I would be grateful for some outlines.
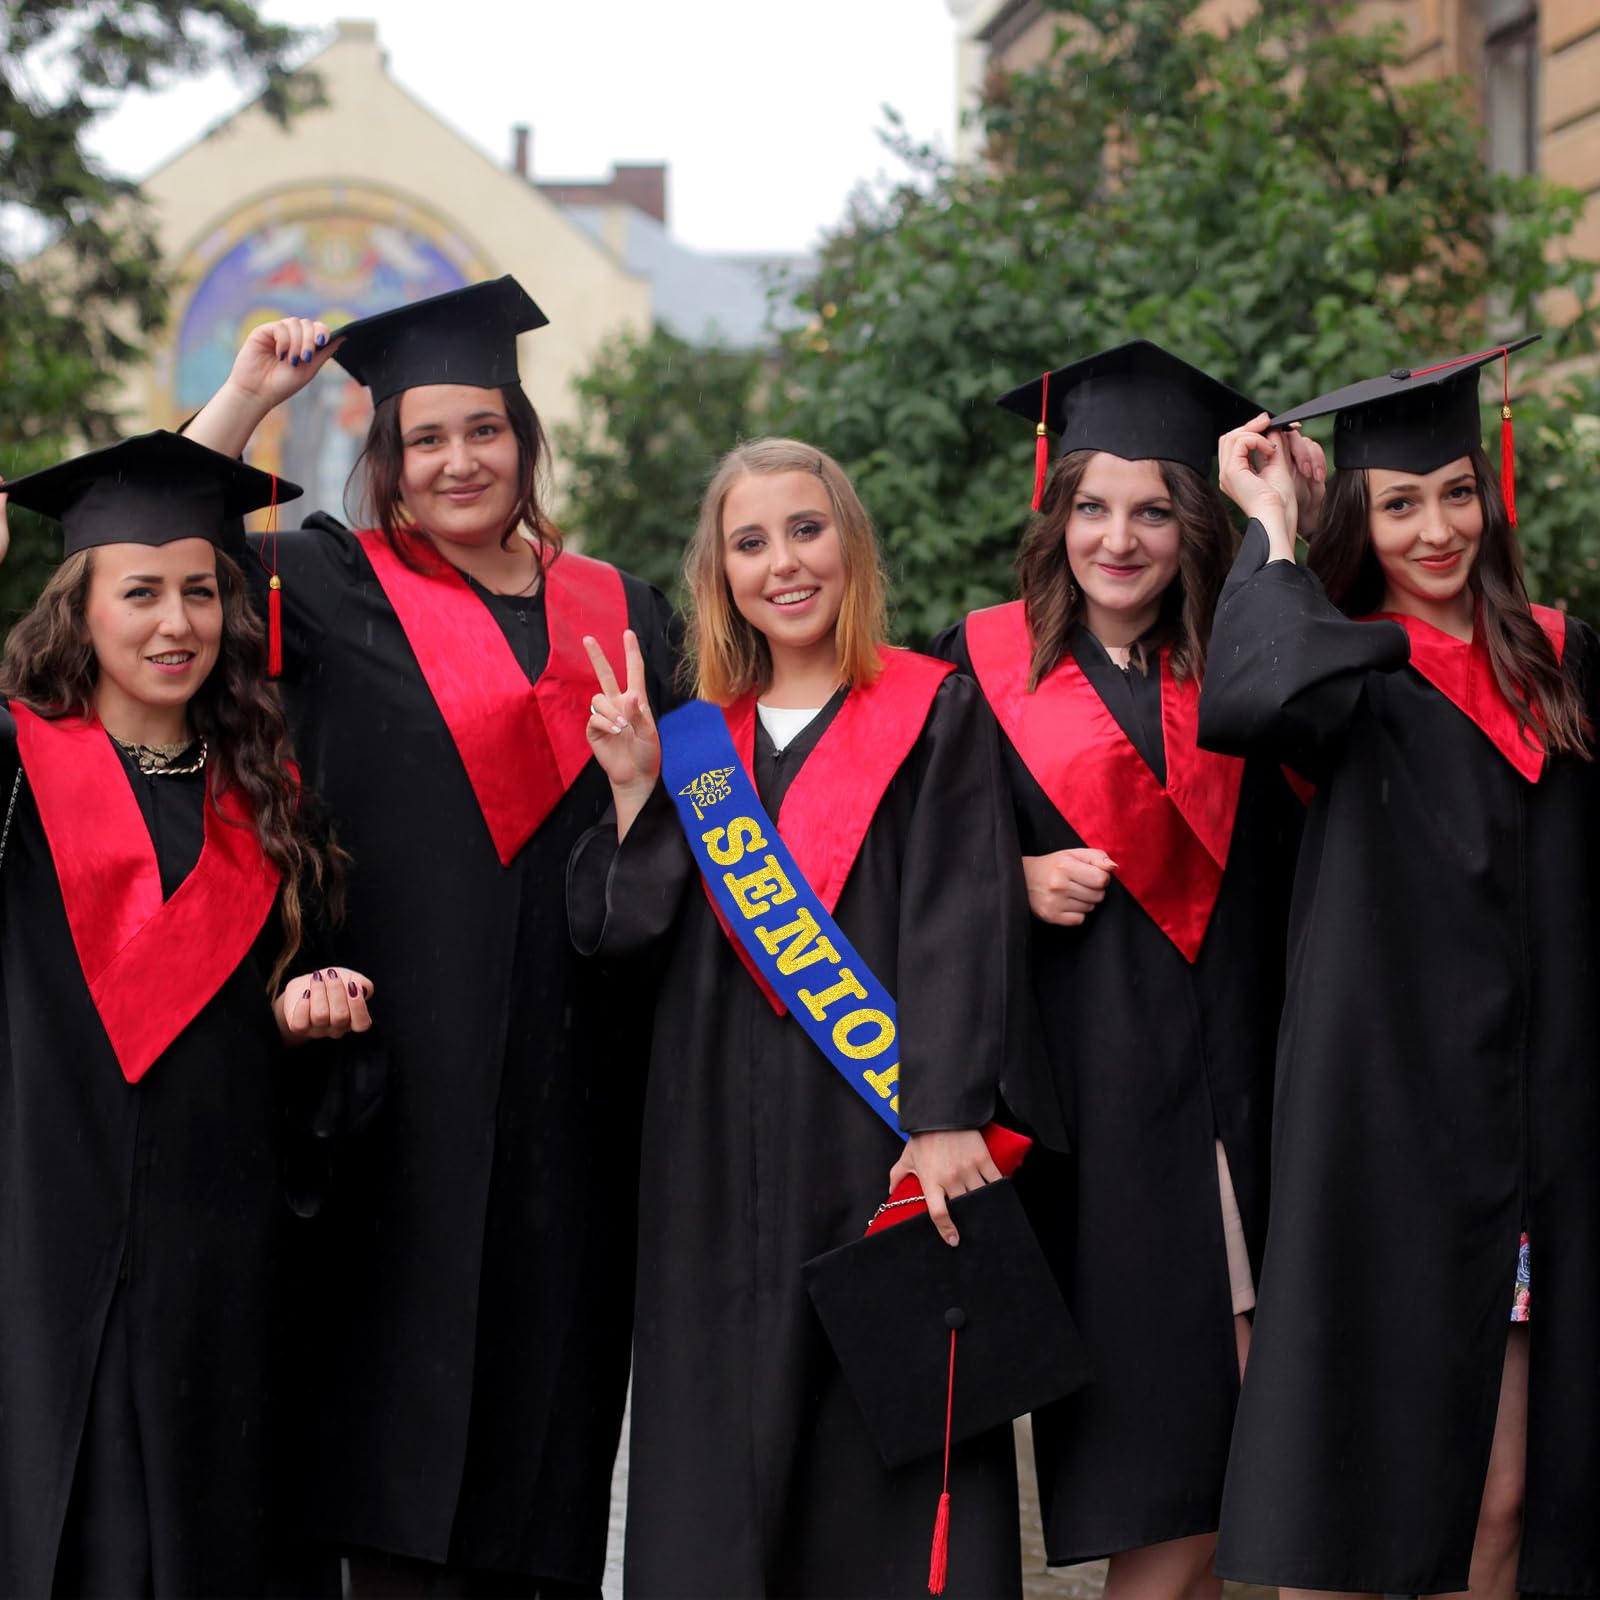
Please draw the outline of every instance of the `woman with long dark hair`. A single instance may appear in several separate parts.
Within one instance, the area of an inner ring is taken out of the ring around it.
[[[1336,473],[1311,535],[1309,569],[1295,565],[1295,500],[1265,415],[1222,439],[1222,487],[1253,519],[1224,592],[1201,709],[1201,736],[1213,747],[1288,760],[1316,784],[1290,918],[1288,992],[1278,1049],[1272,1231],[1246,1388],[1228,1466],[1219,1565],[1228,1575],[1279,1584],[1285,1593],[1600,1594],[1600,1073],[1596,1071],[1597,770],[1592,755],[1598,662],[1590,628],[1528,599],[1508,499],[1480,445],[1477,372],[1504,348],[1352,386],[1276,418],[1273,428],[1334,411]]]
[[[8,498],[64,521],[67,554],[31,611],[11,629],[0,666],[0,995],[0,1483],[0,1593],[252,1595],[265,1589],[274,1290],[284,1204],[285,1114],[315,1062],[282,1060],[281,1043],[368,1029],[368,978],[325,966],[285,982],[307,935],[338,910],[341,857],[307,830],[310,799],[293,767],[284,715],[265,680],[264,636],[237,566],[216,548],[225,518],[299,491],[169,434],[151,434],[14,481]]]
[[[604,811],[609,791],[582,734],[593,678],[580,639],[595,634],[618,654],[625,626],[643,639],[654,694],[667,698],[673,669],[668,605],[648,586],[566,548],[542,501],[545,439],[518,377],[516,336],[546,319],[513,279],[504,278],[330,330],[291,319],[254,330],[225,385],[187,429],[191,437],[238,454],[263,418],[336,358],[372,391],[360,530],[320,514],[278,539],[253,539],[248,559],[260,607],[280,619],[282,672],[300,752],[354,859],[348,926],[389,998],[391,1069],[385,1110],[347,1154],[318,1229],[310,1451],[302,1474],[308,1531],[349,1554],[358,1594],[446,1582],[463,1592],[597,1593],[605,1551],[610,1478],[628,1375],[642,1007],[617,1007],[604,985],[633,981],[578,960],[568,937],[563,888],[571,845]]]
[[[1094,1371],[1086,1387],[1032,1417],[1046,1546],[1052,1565],[1111,1556],[1105,1594],[1182,1600],[1219,1592],[1212,1568],[1224,1466],[1265,1232],[1269,1110],[1287,892],[1300,808],[1276,764],[1212,757],[1195,745],[1196,709],[1215,605],[1234,545],[1223,501],[1206,479],[1218,428],[1252,413],[1251,402],[1156,346],[1143,340],[1095,355],[1008,394],[999,402],[1037,425],[1036,518],[1018,554],[1019,601],[971,615],[933,647],[975,677],[1007,736],[1004,751],[1032,910],[1031,980],[1047,1046],[1021,1108],[1045,1141],[1020,1174],[1041,1236],[1048,1240]],[[1047,473],[1047,430],[1058,435],[1058,457]]]

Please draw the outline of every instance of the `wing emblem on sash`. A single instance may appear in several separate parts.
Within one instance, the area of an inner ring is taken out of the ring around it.
[[[705,771],[677,792],[681,795],[688,798],[698,820],[703,820],[704,814],[703,808],[710,808],[731,797],[731,788],[728,782],[734,768],[726,767]]]

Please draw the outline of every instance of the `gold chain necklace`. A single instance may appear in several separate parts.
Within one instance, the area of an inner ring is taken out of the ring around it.
[[[131,743],[112,736],[113,742],[132,758],[141,773],[153,776],[176,776],[193,774],[203,769],[208,758],[208,743],[203,736],[199,741],[199,754],[193,761],[181,765],[175,765],[176,758],[192,747],[195,741],[189,740],[168,744],[155,744]]]

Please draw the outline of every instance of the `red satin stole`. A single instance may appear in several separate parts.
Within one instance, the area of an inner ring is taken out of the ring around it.
[[[1502,694],[1485,644],[1475,630],[1471,641],[1462,641],[1418,618],[1398,613],[1377,613],[1376,617],[1398,623],[1406,629],[1411,645],[1410,665],[1481,730],[1496,748],[1529,783],[1537,783],[1545,766],[1545,753],[1519,730],[1517,712]],[[1530,608],[1552,644],[1558,662],[1563,660],[1566,636],[1566,614],[1552,608],[1535,605]]]
[[[884,794],[923,730],[939,686],[953,669],[950,664],[891,646],[882,651],[883,672],[871,686],[850,688],[841,706],[786,791],[775,822],[803,877],[832,914]],[[749,693],[723,708],[734,746],[753,782],[757,695]],[[786,1009],[732,933],[708,888],[706,895],[730,944],[779,1015]]]
[[[281,876],[261,849],[247,802],[236,786],[217,795],[208,780],[203,845],[198,863],[165,902],[154,845],[119,758],[98,721],[46,721],[13,701],[19,752],[44,828],[76,952],[96,1009],[126,1081],[136,1084],[242,963],[274,905]]]
[[[1006,734],[1043,792],[1087,846],[1106,851],[1118,865],[1116,877],[1191,964],[1198,958],[1226,867],[1244,769],[1242,760],[1201,750],[1197,742],[1199,686],[1192,678],[1176,680],[1165,651],[1160,661],[1162,718],[1167,780],[1164,788],[1122,730],[1070,652],[1031,694],[1027,689],[1031,648],[1024,606],[1015,602],[970,614],[966,626],[967,648],[978,682]]]
[[[398,558],[381,532],[367,529],[356,534],[397,617],[455,745],[502,865],[509,865],[589,763],[591,753],[585,732],[595,686],[593,669],[581,641],[586,633],[597,638],[614,664],[622,661],[622,634],[629,622],[620,572],[607,564],[566,550],[547,568],[543,582],[550,654],[537,682],[531,684],[494,618],[462,574],[418,540],[418,555],[431,569],[420,573]]]

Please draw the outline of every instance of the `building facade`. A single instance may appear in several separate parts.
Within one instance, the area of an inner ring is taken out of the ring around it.
[[[1571,247],[1580,255],[1600,259],[1600,0],[1363,0],[1354,13],[1355,26],[1397,21],[1405,29],[1405,78],[1416,79],[1456,75],[1465,80],[1483,124],[1486,154],[1497,171],[1540,174],[1587,196],[1585,219]],[[947,0],[958,32],[958,93],[963,109],[975,105],[987,71],[1025,69],[1047,56],[1060,18],[1037,0]],[[1202,0],[1196,15],[1198,24],[1221,30],[1247,21],[1259,0]],[[962,154],[977,156],[982,131],[969,126],[962,135]]]
[[[129,428],[172,426],[197,409],[224,380],[245,333],[262,322],[292,314],[334,325],[502,273],[516,274],[550,318],[550,326],[524,338],[520,364],[526,388],[547,427],[571,421],[577,411],[573,386],[609,340],[622,332],[643,333],[659,320],[687,337],[754,343],[764,336],[763,264],[700,256],[672,239],[666,224],[667,171],[660,165],[618,166],[607,179],[568,184],[536,182],[530,170],[527,129],[514,129],[511,157],[502,167],[391,78],[373,23],[345,21],[310,64],[321,79],[326,103],[280,127],[253,104],[210,129],[143,181],[164,262],[176,281],[169,321],[143,368],[128,375],[122,402]],[[307,487],[306,507],[339,508],[371,413],[365,390],[333,367],[262,425],[250,459]]]

